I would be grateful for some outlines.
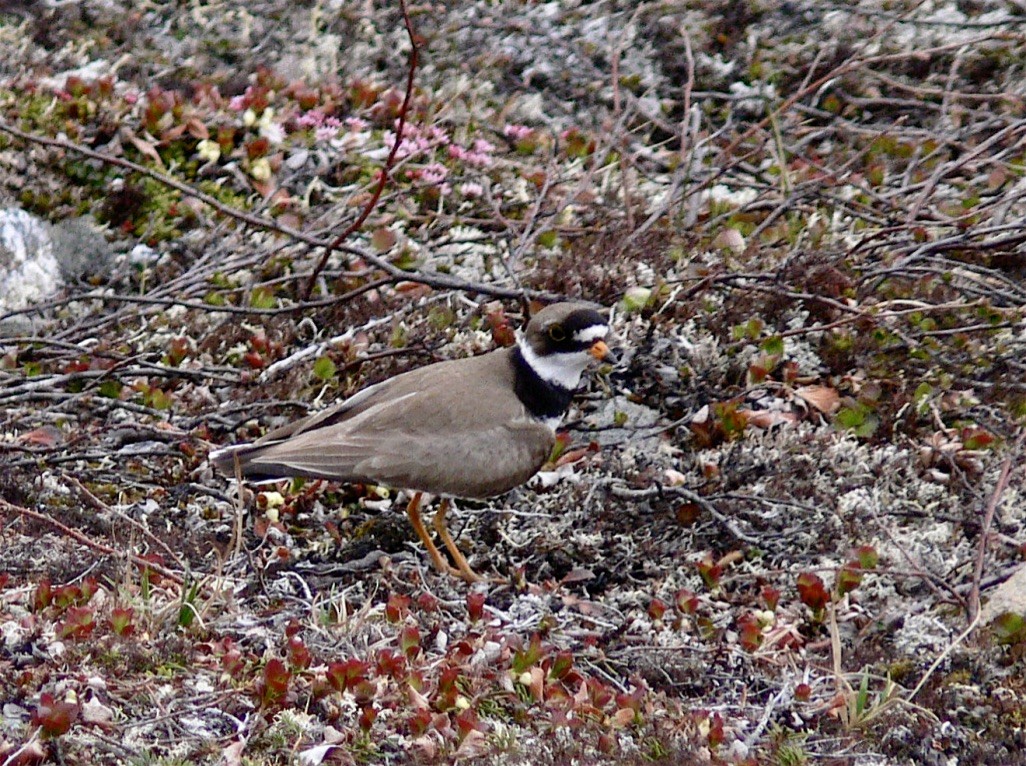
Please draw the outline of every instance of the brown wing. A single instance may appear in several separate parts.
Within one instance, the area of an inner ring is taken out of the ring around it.
[[[541,466],[551,451],[554,435],[550,428],[531,418],[512,392],[513,371],[508,350],[503,350],[477,357],[440,363],[406,373],[364,391],[331,409],[267,434],[258,442],[216,455],[213,460],[230,473],[237,454],[245,475],[264,479],[287,476],[303,476],[344,481],[372,482],[433,493],[480,498],[504,492],[526,481]]]

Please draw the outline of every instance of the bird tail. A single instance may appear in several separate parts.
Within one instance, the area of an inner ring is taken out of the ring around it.
[[[235,476],[237,462],[241,475],[256,483],[263,482],[276,481],[293,475],[285,470],[282,465],[280,472],[275,465],[261,464],[254,464],[254,460],[263,452],[266,445],[251,443],[245,443],[225,447],[211,452],[208,456],[209,462],[218,469],[229,476]]]

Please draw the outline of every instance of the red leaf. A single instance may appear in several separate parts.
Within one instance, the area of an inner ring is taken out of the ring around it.
[[[80,712],[80,705],[62,701],[55,701],[53,695],[49,693],[43,693],[40,697],[40,702],[31,718],[32,725],[40,727],[44,737],[51,738],[57,737],[66,733],[77,719]]]
[[[72,606],[67,610],[66,619],[57,626],[59,635],[63,638],[69,638],[80,639],[88,637],[92,632],[95,626],[95,617],[92,610],[87,607]]]
[[[468,616],[472,622],[477,622],[483,618],[486,595],[480,592],[472,592],[467,594],[467,602]]]
[[[291,674],[282,660],[275,658],[268,662],[264,669],[262,677],[257,686],[262,706],[271,706],[279,704],[284,698],[288,690],[288,686],[291,679]]]
[[[409,612],[411,601],[409,596],[398,594],[392,594],[386,603],[385,612],[386,618],[389,622],[394,624],[400,622]]]
[[[801,601],[815,611],[821,611],[829,602],[830,597],[822,580],[818,575],[808,572],[803,572],[798,576],[797,587]]]

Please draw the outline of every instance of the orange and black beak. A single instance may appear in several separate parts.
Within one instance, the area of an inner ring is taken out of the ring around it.
[[[601,339],[596,339],[589,349],[589,354],[597,360],[604,360],[611,356],[611,351],[608,345]]]

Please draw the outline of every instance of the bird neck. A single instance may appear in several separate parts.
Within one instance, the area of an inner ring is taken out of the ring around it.
[[[531,362],[533,355],[526,355],[519,345],[512,349],[512,362],[514,369],[514,389],[519,400],[534,417],[545,422],[554,427],[565,413],[572,399],[573,389],[543,377]]]

